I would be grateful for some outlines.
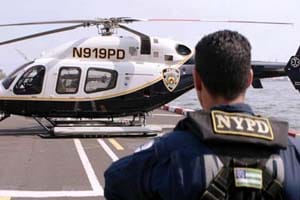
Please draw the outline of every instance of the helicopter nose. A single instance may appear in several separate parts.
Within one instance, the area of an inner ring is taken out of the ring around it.
[[[194,84],[193,77],[194,64],[184,64],[179,68],[180,72],[180,83],[183,88],[191,88],[189,89],[193,88]]]
[[[193,71],[195,65],[193,64],[183,64],[180,68],[180,73],[183,75],[192,75]]]
[[[195,60],[193,55],[192,57],[187,60],[180,68],[182,76],[183,75],[189,75],[193,73],[193,71],[195,64]]]

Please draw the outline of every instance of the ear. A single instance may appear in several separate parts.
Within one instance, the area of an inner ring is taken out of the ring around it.
[[[201,91],[202,89],[202,81],[200,76],[194,67],[193,73],[193,77],[195,89],[198,91]]]
[[[252,84],[254,74],[253,76],[253,70],[251,69],[250,68],[250,72],[248,77],[247,88],[250,87],[251,83]]]

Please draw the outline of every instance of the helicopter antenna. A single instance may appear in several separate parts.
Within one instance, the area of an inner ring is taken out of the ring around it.
[[[257,24],[274,25],[294,25],[293,23],[289,22],[279,22],[265,21],[261,21],[243,20],[216,20],[198,19],[189,19],[171,18],[163,18],[159,19],[157,18],[155,19],[147,19],[147,21],[154,22],[196,22],[213,23],[231,23],[240,24],[238,23],[247,24]]]
[[[26,55],[25,53],[20,50],[16,48],[14,49],[27,61],[31,61]]]

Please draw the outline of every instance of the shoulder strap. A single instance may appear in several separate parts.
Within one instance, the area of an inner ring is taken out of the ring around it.
[[[276,199],[281,200],[283,199],[282,192],[283,186],[282,186],[284,179],[284,166],[283,161],[279,155],[277,154],[273,154],[266,163],[265,165],[265,169],[263,172],[263,182],[264,180],[263,186],[263,190],[267,195],[271,197],[271,199]]]
[[[218,176],[215,176],[205,191],[200,199],[203,200],[221,200],[225,199],[229,190],[229,189],[233,183],[233,179],[231,178],[232,172],[232,168],[231,168],[224,166],[222,168],[217,175]]]

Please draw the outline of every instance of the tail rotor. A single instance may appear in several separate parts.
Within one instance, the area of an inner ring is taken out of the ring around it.
[[[300,46],[299,46],[298,50],[295,56],[292,56],[289,61],[285,68],[285,71],[296,89],[300,92]]]

